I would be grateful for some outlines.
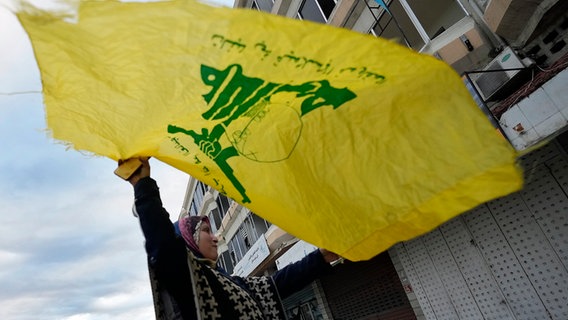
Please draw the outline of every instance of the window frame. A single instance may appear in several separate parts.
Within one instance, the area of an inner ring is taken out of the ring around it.
[[[375,7],[371,7],[368,1],[366,1],[367,6],[371,13],[375,21],[370,28],[369,33],[375,36],[381,36],[376,31],[377,25],[383,31],[385,31],[387,26],[392,22],[397,23],[396,27],[401,34],[405,43],[408,47],[420,52],[424,51],[428,47],[431,42],[439,36],[438,34],[431,38],[421,23],[418,17],[414,12],[407,0],[392,0],[384,2],[389,9],[393,2],[397,1],[401,6],[413,27],[415,29],[423,44],[419,47],[413,47],[405,35],[408,34],[398,23],[395,15],[390,14],[390,9],[389,12],[380,6]],[[458,0],[451,0],[457,4],[463,13],[464,17],[468,16],[468,12]],[[384,30],[380,24],[385,14],[390,17],[391,21],[387,23]],[[372,9],[379,10],[377,15]],[[459,20],[460,22],[463,17]]]

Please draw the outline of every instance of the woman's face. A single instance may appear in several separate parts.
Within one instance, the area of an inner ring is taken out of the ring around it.
[[[200,227],[200,233],[198,246],[199,250],[204,257],[213,261],[216,261],[218,256],[217,247],[218,238],[212,232],[210,225],[204,222]]]

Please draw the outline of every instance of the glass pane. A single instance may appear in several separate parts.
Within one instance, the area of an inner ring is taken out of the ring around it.
[[[326,21],[325,17],[324,17],[322,12],[315,0],[304,0],[301,7],[299,12],[302,19],[309,20],[316,22],[325,23]]]
[[[263,11],[266,12],[271,12],[273,5],[273,4],[272,0],[256,0],[252,3],[257,5],[257,10]]]
[[[447,29],[466,16],[466,15],[461,6],[454,0],[433,0],[429,1],[419,0],[407,0],[407,2],[430,38],[433,39],[438,31],[442,28]]]
[[[375,31],[377,35],[383,38],[387,39],[392,40],[402,45],[406,45],[406,44],[402,35],[400,31],[396,26],[394,22],[389,23],[382,32],[379,32],[375,27]]]
[[[220,212],[218,208],[214,208],[210,213],[209,218],[211,222],[211,226],[214,233],[217,232],[218,228],[221,226],[222,218]]]
[[[229,202],[226,196],[219,194],[216,200],[216,202],[221,214],[221,217],[225,217],[224,216],[227,212],[229,208]]]
[[[392,17],[387,13],[384,13],[379,20],[379,24],[377,24],[381,26],[381,29],[385,29],[390,23],[395,23],[392,21]]]
[[[189,214],[191,216],[197,216],[197,209],[196,209],[194,201],[192,201],[190,205]]]
[[[226,251],[221,254],[220,259],[223,268],[230,274],[233,272],[233,268],[234,264],[233,265],[231,258],[231,254],[228,252],[230,251]]]
[[[379,19],[378,24],[374,28],[375,33],[379,36],[388,39],[393,40],[403,45],[407,45],[407,41],[411,48],[418,50],[422,48],[425,44],[413,23],[412,22],[406,12],[398,1],[392,1],[389,6],[389,8],[392,14],[392,18],[388,13],[383,13]],[[384,30],[380,27],[378,25],[383,26]]]
[[[318,3],[326,18],[326,19],[329,18],[336,4],[334,0],[317,0]]]

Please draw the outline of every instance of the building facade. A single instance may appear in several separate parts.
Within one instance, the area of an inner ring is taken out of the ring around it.
[[[334,274],[324,276],[283,302],[289,319],[568,319],[568,137],[564,134],[568,121],[568,0],[337,0],[236,0],[235,7],[254,9],[294,18],[314,21],[390,39],[424,54],[434,55],[454,68],[495,127],[523,156],[520,161],[525,171],[525,186],[522,191],[484,204],[415,239],[400,243],[369,261],[355,263],[346,261],[335,266]],[[220,263],[229,272],[240,276],[270,274],[310,252],[314,247],[300,241],[199,181],[190,178],[183,210],[193,215],[208,215],[220,240]]]

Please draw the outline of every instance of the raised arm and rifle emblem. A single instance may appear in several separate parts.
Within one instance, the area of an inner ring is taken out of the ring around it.
[[[202,96],[210,108],[202,114],[203,118],[212,122],[214,126],[210,129],[204,127],[199,130],[184,128],[172,124],[168,125],[167,131],[171,134],[184,134],[192,137],[194,142],[205,155],[212,159],[242,196],[242,202],[247,203],[251,201],[246,193],[246,188],[239,182],[227,160],[232,157],[241,156],[256,162],[273,162],[285,160],[291,155],[301,134],[303,116],[321,107],[331,106],[334,110],[357,95],[346,88],[334,88],[327,80],[311,81],[296,85],[275,83],[243,75],[241,66],[233,63],[224,70],[220,70],[201,64],[201,76],[203,83],[211,87],[211,91]],[[249,142],[255,136],[265,139],[270,130],[286,131],[285,141],[268,152]],[[278,128],[278,121],[269,121],[291,116],[295,119],[291,128]],[[224,135],[231,144],[222,145],[221,139]]]

